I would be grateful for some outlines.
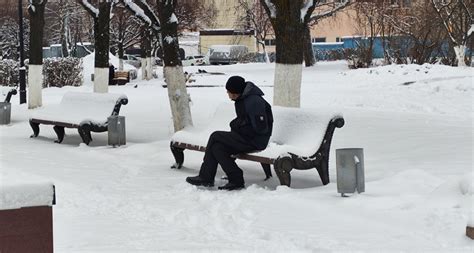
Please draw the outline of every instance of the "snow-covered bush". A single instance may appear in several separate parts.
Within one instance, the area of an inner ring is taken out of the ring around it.
[[[19,82],[19,62],[13,60],[3,59],[5,60],[0,60],[0,86],[18,86]]]
[[[52,87],[75,86],[81,86],[83,81],[83,73],[82,59],[78,58],[68,57],[63,58],[50,58],[44,59],[43,71],[44,77],[43,87]]]

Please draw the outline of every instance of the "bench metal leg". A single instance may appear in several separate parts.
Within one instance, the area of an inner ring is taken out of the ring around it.
[[[64,127],[60,126],[56,126],[56,124],[53,128],[58,138],[58,139],[54,141],[57,143],[61,143],[63,141],[65,133]]]
[[[316,170],[317,170],[323,184],[323,185],[327,185],[330,181],[329,176],[328,156],[324,156],[320,161],[318,166],[316,166]]]
[[[263,168],[266,178],[263,180],[265,181],[271,178],[272,176],[271,170],[271,166],[272,165],[268,164],[261,163],[261,165]]]
[[[285,185],[289,187],[290,187],[291,181],[291,177],[290,172],[293,168],[293,161],[291,157],[281,157],[283,158],[279,158],[275,161],[274,168],[276,173],[279,179],[281,185]]]
[[[171,143],[170,146],[171,151],[175,159],[175,164],[174,164],[170,167],[173,169],[181,169],[184,162],[184,149],[175,147],[174,148],[173,143]]]
[[[31,121],[29,122],[31,127],[33,131],[33,135],[30,136],[30,138],[33,138],[38,136],[40,131],[39,124],[40,123],[36,123]]]
[[[85,144],[88,145],[92,140],[91,134],[88,125],[78,126],[78,132],[82,139]]]

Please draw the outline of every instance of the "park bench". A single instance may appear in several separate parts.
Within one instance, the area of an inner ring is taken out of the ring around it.
[[[34,111],[30,118],[30,125],[33,131],[32,137],[37,137],[40,130],[38,125],[43,124],[54,125],[53,129],[59,138],[54,142],[61,143],[64,137],[64,128],[77,128],[80,135],[84,143],[88,144],[92,141],[91,132],[103,132],[108,131],[108,117],[113,116],[118,116],[122,105],[126,105],[129,101],[125,95],[109,93],[96,93],[74,92],[67,92],[63,97],[61,101],[58,105],[53,105],[38,109]]]
[[[269,144],[265,150],[257,152],[236,155],[235,158],[252,161],[259,162],[263,168],[267,179],[271,177],[271,166],[272,164],[281,184],[290,186],[291,182],[291,178],[290,173],[292,169],[305,170],[316,168],[323,184],[325,185],[329,183],[329,171],[328,165],[331,142],[335,128],[341,128],[345,123],[343,117],[339,114],[333,114],[325,112],[319,112],[309,109],[289,108],[274,106],[273,111],[274,122],[273,127],[273,132]],[[207,141],[211,133],[218,130],[229,131],[229,123],[235,115],[233,106],[219,106],[209,126],[204,128],[187,128],[177,132],[172,136],[170,146],[176,162],[171,168],[181,168],[184,161],[184,150],[186,149],[205,152]]]
[[[117,85],[125,85],[126,83],[130,82],[130,75],[128,71],[116,71],[114,74],[114,76],[113,83]]]
[[[52,206],[55,205],[55,189],[53,184],[49,183],[26,183],[24,182],[18,183],[18,178],[4,179],[0,188],[0,252],[53,252],[53,221]]]

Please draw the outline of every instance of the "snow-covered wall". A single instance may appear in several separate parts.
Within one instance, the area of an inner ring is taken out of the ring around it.
[[[2,181],[2,185],[0,187],[0,210],[11,209],[15,209],[23,207],[42,206],[50,206],[53,204],[54,194],[54,187],[52,183],[24,184],[9,184],[5,185]]]

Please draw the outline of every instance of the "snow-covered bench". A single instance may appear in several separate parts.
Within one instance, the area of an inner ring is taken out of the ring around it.
[[[40,131],[39,124],[45,124],[54,125],[53,129],[56,133],[58,138],[55,142],[62,143],[64,136],[64,128],[77,128],[80,135],[84,143],[89,144],[92,139],[90,132],[104,132],[108,130],[108,117],[119,115],[121,106],[127,104],[128,100],[125,95],[109,93],[96,93],[74,92],[67,92],[63,97],[60,103],[56,105],[49,106],[35,110],[30,118],[30,125],[35,133],[30,137],[37,137]]]
[[[117,71],[114,73],[113,84],[120,85],[124,85],[129,82],[130,82],[130,73],[127,71]]]
[[[54,185],[49,183],[23,184],[13,184],[8,180],[3,180],[0,186],[0,252],[53,252],[53,224],[52,207],[55,203],[55,194]]]
[[[15,88],[9,87],[1,87],[0,92],[0,96],[5,98],[3,102],[7,103],[11,103],[10,102],[12,95],[16,95],[17,94],[17,90]]]
[[[239,154],[235,158],[253,161],[261,163],[267,178],[271,177],[270,165],[274,164],[274,169],[282,185],[290,186],[291,182],[291,178],[290,173],[292,169],[304,170],[316,168],[324,185],[329,183],[328,163],[329,159],[331,141],[335,128],[341,128],[345,123],[341,114],[334,114],[307,109],[293,108],[289,108],[274,106],[273,111],[274,122],[272,135],[268,146],[265,150],[255,153]],[[172,136],[170,146],[176,162],[172,167],[175,168],[181,168],[184,161],[184,150],[187,149],[205,152],[207,141],[211,133],[218,130],[229,131],[229,123],[235,115],[233,106],[219,106],[209,126],[204,128],[188,128],[177,132]]]

